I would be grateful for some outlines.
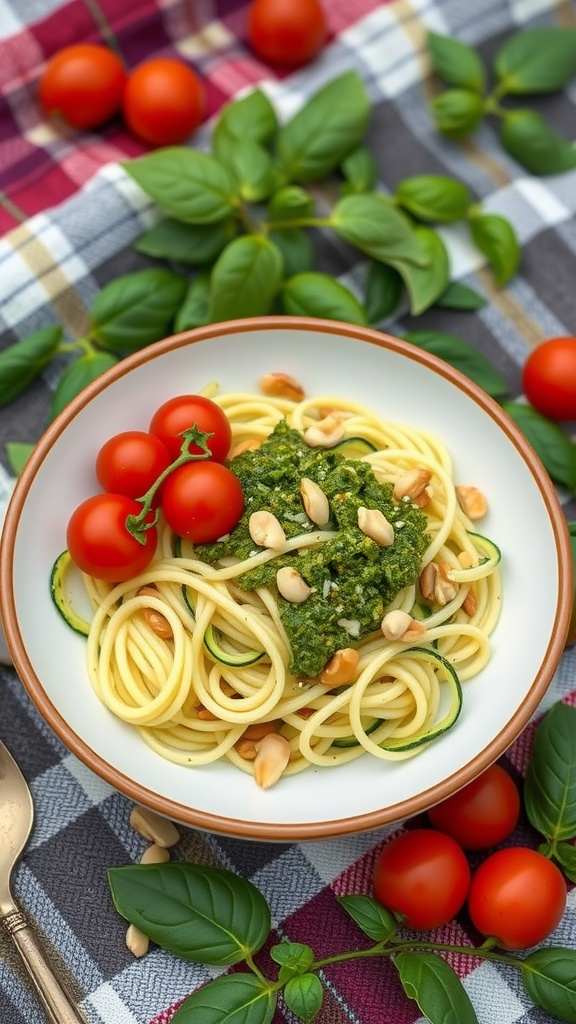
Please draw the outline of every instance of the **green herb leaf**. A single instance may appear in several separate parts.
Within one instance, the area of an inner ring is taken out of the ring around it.
[[[314,212],[315,202],[306,190],[299,186],[285,186],[273,195],[268,205],[268,215],[273,225],[276,220],[281,222],[289,220],[310,217]]]
[[[471,288],[459,282],[451,282],[446,290],[436,301],[435,305],[443,308],[465,310],[475,310],[486,306],[486,299],[482,295]]]
[[[416,217],[422,220],[434,222],[455,222],[465,217],[471,202],[469,189],[459,181],[440,175],[418,175],[403,179],[396,188],[395,197],[399,204]]]
[[[576,29],[563,26],[546,26],[517,31],[507,38],[495,57],[493,65],[496,75],[500,82],[500,91],[511,94],[551,93],[564,87],[576,72]]]
[[[260,89],[256,89],[246,95],[227,104],[222,110],[215,126],[214,133],[214,140],[217,145],[218,136],[222,133],[240,139],[250,139],[259,143],[265,143],[271,140],[275,134],[278,126],[274,108],[264,93]]]
[[[367,325],[366,314],[360,302],[348,288],[330,276],[322,273],[312,271],[298,274],[288,280],[283,284],[280,297],[283,309],[286,314],[296,316],[307,316],[335,320],[362,325]]]
[[[134,246],[137,251],[154,258],[164,259],[194,265],[201,265],[213,262],[225,247],[237,235],[237,223],[232,219],[209,225],[192,225],[170,218],[162,220],[139,237]]]
[[[524,799],[526,812],[531,823],[539,832],[554,844],[558,841],[573,838],[576,834],[576,708],[557,702],[546,714],[536,729],[531,754],[524,785]]]
[[[507,390],[506,382],[482,353],[471,345],[450,333],[433,331],[419,331],[409,333],[404,336],[406,340],[435,355],[457,369],[474,382],[493,397],[498,398],[506,394]]]
[[[576,447],[559,426],[540,414],[530,406],[522,403],[506,402],[502,406],[524,434],[539,457],[553,481],[565,486],[576,494]]]
[[[394,957],[394,963],[397,969],[403,989],[409,998],[413,999],[430,1024],[478,1024],[477,1017],[471,1002],[457,974],[442,957],[434,953],[424,952],[401,952]]]
[[[187,286],[186,279],[164,268],[150,268],[119,277],[103,288],[96,297],[90,310],[92,333],[99,347],[123,356],[136,351],[151,343],[161,339],[171,332],[173,320],[183,300]]]
[[[564,841],[560,841],[546,851],[544,855],[549,856],[556,861],[563,871],[563,872],[571,881],[576,882],[576,847],[569,842]]]
[[[309,236],[305,231],[299,228],[288,228],[280,230],[271,231],[268,238],[279,250],[282,256],[284,268],[284,277],[288,278],[302,272],[311,270],[314,264],[314,249]]]
[[[215,153],[218,160],[230,170],[236,180],[238,193],[246,202],[257,203],[266,200],[277,187],[278,173],[270,153],[259,143],[249,138],[238,138],[221,132]]]
[[[367,277],[364,303],[369,324],[376,324],[393,314],[399,303],[404,287],[400,274],[392,266],[376,261],[371,261]]]
[[[183,301],[176,315],[173,328],[176,333],[202,326],[209,322],[209,315],[211,280],[210,274],[206,272],[197,275],[190,284]]]
[[[368,896],[359,894],[338,897],[338,902],[367,936],[378,942],[386,942],[398,931],[398,921],[392,913],[376,900]]]
[[[6,446],[6,450],[9,466],[15,476],[18,477],[21,473],[35,446],[34,444],[22,442],[7,442]]]
[[[231,319],[262,315],[268,313],[281,282],[283,269],[281,253],[274,244],[262,236],[247,235],[230,242],[213,267],[209,318],[210,322],[225,321]]]
[[[49,413],[50,420],[54,419],[68,404],[79,393],[89,384],[100,377],[107,370],[117,364],[118,360],[116,356],[103,352],[89,352],[77,359],[66,367],[60,377],[51,398]]]
[[[456,87],[477,92],[482,92],[485,84],[485,72],[483,63],[477,51],[472,47],[462,42],[434,32],[429,32],[427,40],[433,68],[446,84]]]
[[[286,984],[284,991],[284,997],[287,1007],[298,1017],[304,1021],[311,1021],[317,1014],[322,1006],[323,996],[323,985],[315,974],[310,973],[290,979]]]
[[[424,267],[429,265],[429,254],[409,219],[391,203],[377,192],[364,195],[352,195],[343,197],[335,204],[330,221],[331,226],[335,232],[347,242],[373,258],[388,263],[392,260],[401,260],[417,264]]]
[[[224,869],[187,863],[171,862],[159,865],[133,865],[108,869],[108,879],[114,904],[118,913],[139,928],[162,948],[187,960],[218,966],[227,966],[238,963],[259,950],[269,934],[271,922],[269,907],[259,890],[250,882]]]
[[[414,229],[414,234],[422,250],[427,253],[427,263],[424,267],[402,260],[390,259],[389,261],[402,277],[410,298],[411,313],[416,316],[428,309],[445,291],[449,281],[450,269],[448,254],[441,238],[434,230],[427,227],[418,227]]]
[[[514,229],[508,220],[496,214],[483,213],[479,211],[473,213],[470,218],[470,231],[474,243],[487,259],[492,269],[497,287],[501,288],[512,278],[517,271],[520,259],[520,247]]]
[[[477,93],[464,89],[451,89],[445,91],[433,99],[430,105],[431,112],[437,129],[444,135],[452,140],[457,141],[467,138],[474,133],[484,117],[485,111],[484,101]]]
[[[502,121],[500,134],[502,144],[509,154],[531,173],[542,176],[550,174],[562,173],[576,167],[576,149],[572,143],[567,141],[552,130],[537,112],[529,109],[524,109],[507,112]]]
[[[52,326],[38,330],[27,337],[12,344],[0,352],[0,405],[7,405],[27,389],[49,363],[59,347],[63,332],[61,326]]]
[[[270,1024],[274,1016],[277,1001],[275,992],[255,975],[244,973],[235,973],[215,978],[191,994],[177,1010],[171,1020],[171,1024],[222,1024],[224,1020],[230,1024]]]
[[[270,957],[282,967],[279,976],[280,980],[284,981],[293,976],[307,973],[314,962],[314,954],[311,948],[306,944],[284,941],[270,948]]]
[[[549,947],[536,950],[521,962],[523,983],[527,994],[535,1004],[562,1021],[576,1022],[576,951],[559,947]]]
[[[236,210],[235,182],[229,171],[210,155],[184,147],[164,147],[144,156],[121,164],[124,168],[150,197],[167,213],[175,219],[194,224],[208,224],[224,220]]]
[[[324,177],[339,166],[347,154],[359,144],[365,134],[370,114],[370,101],[361,80],[355,71],[348,71],[331,81],[317,92],[280,131],[277,138],[277,148],[278,156],[288,181],[297,182],[314,181]]]
[[[345,179],[345,183],[342,189],[343,194],[360,193],[370,192],[375,188],[378,177],[378,170],[375,159],[371,151],[364,145],[359,145],[347,155],[341,165],[340,169]]]

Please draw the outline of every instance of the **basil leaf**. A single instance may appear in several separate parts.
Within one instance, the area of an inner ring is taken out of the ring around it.
[[[119,914],[138,927],[160,947],[187,960],[218,966],[227,966],[241,962],[261,948],[269,934],[271,923],[269,907],[261,893],[252,883],[224,869],[182,862],[171,862],[158,865],[133,865],[108,869],[108,880],[114,905]]]
[[[524,800],[526,813],[531,823],[543,836],[554,844],[558,841],[573,838],[576,834],[576,708],[557,702],[546,714],[536,729],[524,786]]]
[[[190,284],[183,301],[176,315],[173,328],[176,333],[202,326],[209,322],[209,314],[211,279],[210,274],[206,272],[197,275]]]
[[[170,333],[174,318],[183,300],[187,285],[185,279],[164,268],[149,268],[120,277],[103,288],[94,301],[90,310],[92,333],[99,347],[123,356],[138,350]]]
[[[576,29],[562,26],[545,26],[518,31],[508,37],[496,55],[493,64],[494,70],[500,83],[499,92],[519,95],[526,94],[555,92],[565,86],[576,72]]]
[[[373,898],[365,895],[352,895],[337,897],[338,902],[367,936],[378,942],[385,942],[393,936],[398,930],[398,921],[390,911]]]
[[[284,941],[273,946],[270,950],[270,957],[281,966],[280,979],[284,980],[297,974],[308,972],[314,962],[314,954],[312,949],[308,945],[294,942]]]
[[[484,101],[477,93],[464,89],[453,89],[445,91],[433,99],[430,105],[431,112],[437,129],[447,137],[455,141],[467,138],[476,131],[484,116],[485,110]]]
[[[284,269],[284,277],[288,278],[302,272],[311,270],[314,264],[314,251],[312,243],[307,233],[299,228],[288,228],[280,230],[274,230],[269,233],[269,239],[279,250],[282,256]]]
[[[487,303],[485,298],[480,294],[470,287],[459,282],[451,282],[445,292],[437,299],[435,304],[440,307],[449,309],[474,310],[484,307]]]
[[[576,493],[576,447],[559,426],[540,414],[530,406],[522,403],[506,402],[502,406],[524,434],[539,457],[550,476],[556,483],[565,485],[571,492]]]
[[[214,128],[214,140],[217,144],[219,134],[224,134],[239,139],[250,139],[259,143],[266,143],[275,135],[278,125],[274,108],[264,93],[260,89],[256,89],[246,95],[227,104],[222,110]]]
[[[472,47],[461,41],[433,32],[428,32],[427,41],[433,68],[446,84],[468,90],[482,92],[485,84],[485,72],[483,63],[477,51]]]
[[[235,183],[228,170],[211,156],[194,149],[176,146],[162,148],[137,159],[121,163],[124,168],[150,197],[167,213],[176,219],[192,224],[207,224],[224,220],[236,210]]]
[[[375,188],[378,177],[378,170],[375,159],[371,151],[365,145],[360,145],[350,152],[345,158],[341,165],[340,169],[345,179],[345,183],[342,190],[344,194],[371,192]]]
[[[282,188],[272,196],[268,205],[268,215],[273,225],[275,221],[283,221],[309,217],[314,213],[315,203],[313,198],[302,187],[294,185]]]
[[[465,217],[470,205],[470,192],[464,184],[451,178],[439,175],[420,175],[407,178],[400,182],[395,193],[395,198],[408,212],[422,220],[441,222],[453,222]]]
[[[470,232],[475,245],[487,259],[491,267],[497,287],[501,288],[512,278],[517,271],[520,259],[520,247],[514,230],[509,221],[499,215],[477,212],[470,217]]]
[[[341,198],[334,206],[330,222],[331,226],[336,233],[346,241],[368,255],[387,263],[393,259],[402,260],[422,266],[429,266],[429,254],[422,244],[418,235],[409,219],[391,203],[377,192],[364,195],[352,195]]]
[[[376,261],[371,261],[367,277],[364,301],[368,323],[376,324],[393,314],[399,303],[404,288],[401,276],[392,266]]]
[[[507,394],[507,384],[485,356],[478,350],[468,343],[449,333],[428,330],[413,332],[404,335],[404,339],[435,355],[457,369],[493,397],[497,398]]]
[[[576,1022],[576,951],[559,947],[550,947],[536,950],[520,962],[522,970],[522,980],[526,992],[535,1004],[562,1021]]]
[[[171,1024],[220,1024],[224,1021],[236,1024],[270,1024],[275,1014],[277,1000],[275,991],[262,979],[253,974],[241,973],[234,973],[219,977],[210,981],[187,997],[171,1019]]]
[[[360,78],[355,71],[349,71],[331,81],[317,92],[280,131],[277,138],[277,152],[288,181],[297,182],[315,181],[327,175],[341,164],[345,156],[362,140],[368,124],[370,113],[370,101]]]
[[[259,235],[247,235],[230,242],[213,267],[209,318],[210,322],[224,321],[239,318],[263,315],[268,313],[281,282],[283,269],[281,253],[272,242]]]
[[[49,363],[59,347],[63,332],[62,326],[52,326],[38,330],[27,337],[12,344],[0,352],[0,405],[7,405],[27,389]]]
[[[351,291],[338,281],[326,274],[311,271],[298,274],[288,280],[283,284],[280,296],[283,309],[286,314],[294,316],[305,316],[342,321],[363,326],[367,325],[366,314],[361,304]]]
[[[6,450],[8,461],[10,468],[16,477],[20,475],[32,452],[35,446],[34,444],[22,442],[8,442],[6,445]]]
[[[216,150],[216,154],[220,162],[227,167],[235,177],[239,194],[246,202],[257,203],[266,200],[277,187],[278,174],[271,155],[261,144],[249,138],[239,139],[231,135],[221,134]]]
[[[284,999],[288,1008],[300,1019],[304,1021],[311,1021],[317,1014],[322,1006],[323,998],[323,987],[321,982],[315,974],[310,973],[291,978],[286,984],[284,990]]]
[[[117,364],[118,360],[115,356],[102,352],[89,352],[68,365],[61,375],[51,398],[49,416],[51,421],[68,405],[70,401],[88,385],[98,378],[107,370]]]
[[[548,848],[544,851],[546,856],[551,856],[561,868],[563,872],[571,881],[576,882],[576,848],[570,842],[560,841],[555,845],[553,849]]]
[[[502,144],[509,154],[531,173],[542,176],[549,174],[562,173],[576,167],[576,149],[574,145],[555,133],[536,111],[526,109],[507,112],[502,121],[500,136]]]
[[[232,219],[209,225],[192,225],[167,217],[141,235],[135,243],[134,248],[139,252],[155,258],[172,260],[176,262],[197,265],[213,262],[228,243],[236,236],[237,230],[236,222]]]
[[[421,247],[427,254],[427,266],[421,267],[403,260],[389,259],[390,264],[400,273],[410,298],[411,313],[416,316],[428,309],[446,289],[449,280],[450,270],[448,254],[441,238],[435,231],[426,227],[418,227],[414,229],[414,234]]]
[[[430,1024],[478,1024],[478,1020],[471,1002],[457,974],[442,957],[435,953],[423,952],[401,952],[394,957],[394,963],[397,969],[403,989],[408,997],[414,1000]]]

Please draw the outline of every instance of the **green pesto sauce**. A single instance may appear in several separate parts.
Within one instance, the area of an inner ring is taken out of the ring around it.
[[[313,590],[302,604],[293,604],[278,595],[279,614],[291,643],[291,672],[297,676],[316,676],[336,650],[357,644],[362,638],[378,629],[387,606],[401,589],[416,582],[427,543],[425,515],[409,502],[394,503],[391,484],[379,484],[369,464],[347,458],[333,450],[308,448],[299,433],[282,420],[261,447],[238,456],[229,466],[241,482],[246,506],[238,525],[227,537],[213,544],[197,546],[197,556],[212,564],[229,555],[245,560],[258,551],[247,528],[252,512],[268,509],[280,521],[288,538],[319,529],[304,513],[299,489],[302,476],[317,482],[329,499],[331,520],[321,529],[338,532],[335,538],[318,547],[280,556],[247,572],[236,581],[245,589],[274,585],[276,572],[283,564],[295,567]],[[358,506],[380,510],[395,527],[395,541],[390,547],[380,547],[357,527]],[[357,624],[351,633],[349,623]]]

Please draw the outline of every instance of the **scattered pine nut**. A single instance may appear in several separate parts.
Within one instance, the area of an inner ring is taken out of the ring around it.
[[[175,845],[180,839],[180,835],[174,823],[149,808],[138,805],[133,808],[129,818],[131,827],[144,838],[153,843],[165,848]]]

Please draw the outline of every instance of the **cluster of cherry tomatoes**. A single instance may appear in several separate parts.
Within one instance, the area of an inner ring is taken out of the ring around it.
[[[96,128],[120,113],[131,132],[147,144],[157,146],[177,144],[187,139],[203,120],[206,108],[205,83],[185,61],[164,57],[148,59],[128,74],[120,57],[111,49],[102,45],[83,43],[64,47],[49,60],[40,80],[39,93],[40,105],[49,116],[57,116],[75,129]],[[271,63],[291,68],[305,64],[317,54],[326,41],[327,30],[325,12],[320,0],[253,0],[248,9],[247,36],[252,49],[263,59]]]
[[[223,464],[229,452],[231,440],[231,425],[220,407],[205,396],[181,395],[164,402],[153,414],[148,431],[126,431],[112,436],[98,452],[95,465],[96,478],[103,490],[82,502],[72,514],[67,527],[66,542],[71,558],[84,573],[108,582],[119,582],[132,578],[147,568],[155,554],[158,537],[155,521],[159,509],[173,533],[196,544],[213,542],[233,528],[242,514],[244,501],[239,479]],[[209,457],[194,442],[184,445],[183,433],[193,427],[205,434]],[[135,530],[129,527],[135,521],[140,524]]]
[[[527,949],[544,941],[559,924],[566,906],[567,890],[563,875],[553,862],[535,850],[521,846],[504,847],[490,852],[473,873],[465,851],[489,850],[509,837],[515,829],[520,814],[520,796],[514,781],[500,765],[494,764],[472,782],[427,813],[431,827],[416,828],[402,832],[387,842],[378,855],[374,867],[373,888],[375,898],[389,909],[403,915],[405,926],[418,930],[431,930],[448,923],[466,905],[471,922],[483,936],[494,938],[502,948],[513,950]]]

